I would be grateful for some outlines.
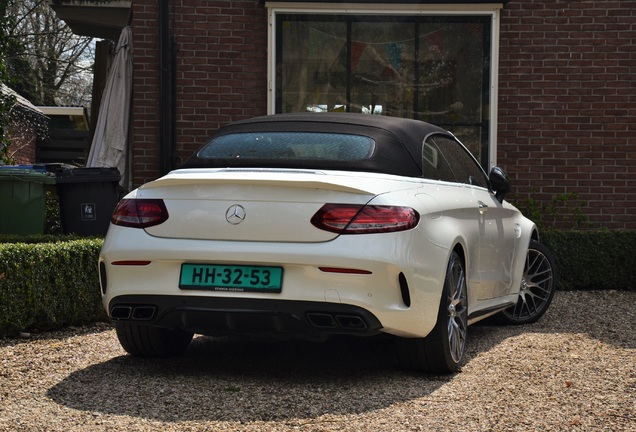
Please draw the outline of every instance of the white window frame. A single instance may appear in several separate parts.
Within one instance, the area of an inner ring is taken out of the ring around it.
[[[268,1],[264,4],[268,10],[268,65],[267,112],[272,115],[275,111],[276,79],[276,51],[276,18],[278,14],[292,14],[365,15],[439,15],[444,16],[463,15],[490,16],[492,33],[491,37],[490,100],[488,115],[489,121],[489,159],[491,167],[496,165],[498,96],[499,44],[499,26],[502,7],[502,3],[474,4],[406,4],[387,3],[381,4],[349,3],[309,3]]]

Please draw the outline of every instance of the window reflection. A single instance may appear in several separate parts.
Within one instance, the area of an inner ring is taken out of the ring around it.
[[[488,162],[488,107],[490,95],[490,18],[482,16],[449,17],[433,16],[428,17],[285,14],[277,17],[277,88],[275,112],[310,112],[340,111],[413,118],[434,123],[455,133],[485,167]]]

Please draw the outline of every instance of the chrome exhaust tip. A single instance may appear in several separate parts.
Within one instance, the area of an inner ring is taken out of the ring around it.
[[[155,316],[156,307],[152,306],[138,306],[134,308],[132,314],[132,319],[134,320],[145,321],[150,320]]]
[[[127,320],[131,318],[132,314],[132,307],[128,306],[114,306],[111,310],[110,315],[112,319],[117,320]]]

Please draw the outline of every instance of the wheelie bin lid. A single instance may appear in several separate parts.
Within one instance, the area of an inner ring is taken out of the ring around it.
[[[0,170],[0,181],[21,181],[38,183],[50,185],[56,183],[56,179],[54,175],[45,171],[23,167],[19,168],[15,166],[3,166]]]
[[[14,171],[16,170],[35,171],[44,173],[47,172],[46,166],[43,164],[21,164],[19,165],[0,165],[0,171]]]
[[[109,168],[97,167],[86,167],[82,168],[78,168],[62,169],[55,171],[56,181],[59,184],[70,183],[103,182],[119,182],[121,178],[121,175],[116,167]]]

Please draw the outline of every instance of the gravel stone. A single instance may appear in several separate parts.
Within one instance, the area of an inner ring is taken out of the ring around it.
[[[390,338],[336,339],[323,343],[197,337],[184,356],[166,360],[138,359],[127,355],[121,348],[111,325],[104,323],[47,333],[32,333],[29,338],[0,339],[0,431],[298,431],[302,432],[343,431],[349,432],[418,431],[636,431],[636,292],[603,291],[558,292],[546,316],[534,325],[503,327],[481,324],[470,327],[466,362],[460,374],[445,376],[407,373],[399,368]]]

